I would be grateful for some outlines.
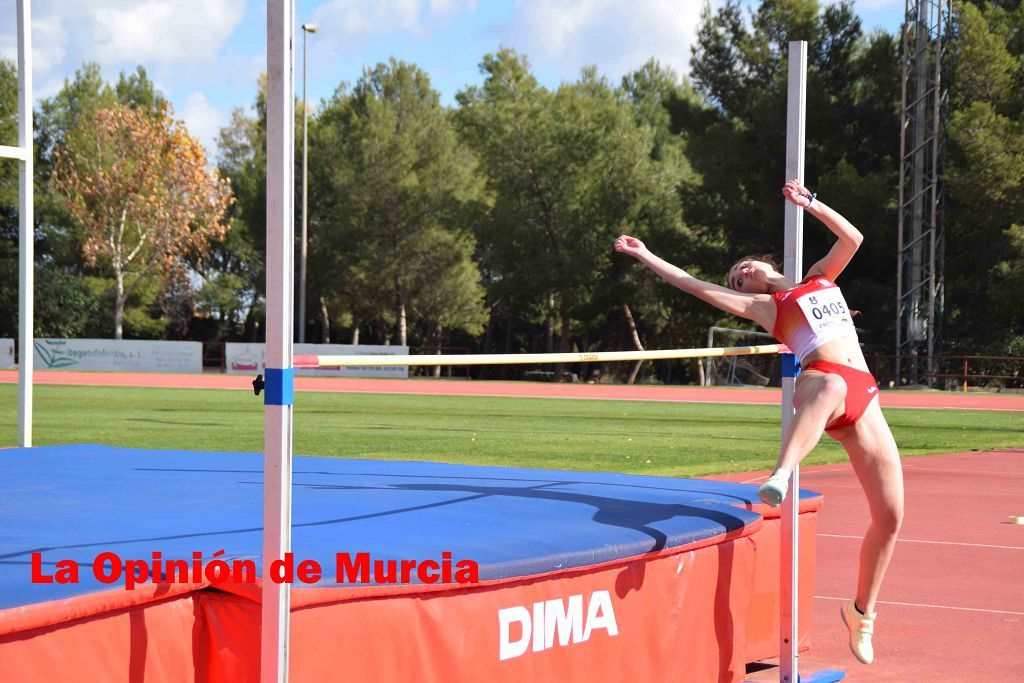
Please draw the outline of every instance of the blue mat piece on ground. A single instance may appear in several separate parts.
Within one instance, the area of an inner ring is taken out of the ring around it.
[[[368,552],[375,559],[438,559],[448,550],[456,561],[467,558],[478,562],[480,580],[529,576],[567,568],[586,566],[687,544],[734,531],[759,520],[759,514],[741,508],[757,501],[755,486],[692,479],[413,462],[294,457],[292,549],[297,559],[314,559],[333,570],[335,553]],[[207,561],[220,549],[228,559],[251,558],[260,566],[262,514],[262,454],[139,450],[97,445],[79,445],[0,450],[0,610],[118,588],[98,583],[90,569],[97,554],[109,551],[124,559],[150,560],[152,551],[160,551],[164,559],[189,559],[199,551]],[[51,574],[58,559],[73,559],[82,567],[78,585],[32,584],[31,553],[41,552],[44,569]],[[804,490],[801,497],[818,495]]]

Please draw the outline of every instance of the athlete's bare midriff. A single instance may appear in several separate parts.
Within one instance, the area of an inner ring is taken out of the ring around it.
[[[856,336],[828,341],[810,353],[801,364],[805,367],[815,361],[825,361],[840,364],[866,372],[870,372]]]

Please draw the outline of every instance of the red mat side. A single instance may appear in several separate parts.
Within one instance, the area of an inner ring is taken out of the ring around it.
[[[775,517],[763,521],[762,529],[754,536],[757,547],[757,563],[751,597],[746,643],[747,661],[756,661],[778,656],[780,639],[780,604],[779,581],[781,569],[781,518]],[[818,520],[818,512],[801,512],[799,519],[800,544],[799,567],[800,584],[798,622],[800,651],[809,648],[814,603],[816,543]]]
[[[778,518],[764,521],[751,536],[730,538],[670,554],[666,552],[588,568],[457,590],[353,598],[349,590],[340,602],[322,600],[293,609],[291,670],[294,681],[347,680],[477,681],[482,680],[681,680],[742,681],[746,663],[778,652]],[[154,681],[178,680],[229,681],[256,680],[259,657],[259,604],[239,596],[206,589],[0,637],[0,670],[12,680],[99,681],[122,679]],[[801,595],[805,611],[813,595],[814,544],[805,542],[801,549],[801,565],[808,595]],[[803,539],[814,539],[817,512],[801,514]],[[809,615],[801,618],[803,635],[810,631]]]
[[[353,601],[296,610],[292,622],[293,652],[291,671],[294,681],[321,681],[343,674],[347,680],[388,681],[407,680],[449,682],[556,680],[561,681],[743,681],[747,659],[744,644],[757,549],[750,536],[670,556],[635,560],[622,565],[562,574],[556,577],[507,583],[499,588],[379,600]],[[502,632],[503,615],[509,626]]]
[[[206,650],[199,641],[205,638],[202,617],[197,608],[197,593],[190,593],[51,626],[0,636],[0,681],[45,681],[49,683],[88,683],[106,681],[184,681],[203,680],[196,675],[198,653]]]

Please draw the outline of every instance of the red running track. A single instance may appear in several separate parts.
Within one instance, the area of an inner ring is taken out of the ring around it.
[[[800,656],[800,670],[805,674],[824,669],[841,669],[850,683],[887,682],[969,683],[1020,681],[1022,676],[1021,636],[1024,630],[1024,525],[1009,523],[1010,516],[1024,516],[1024,450],[1014,450],[914,457],[903,461],[906,495],[905,522],[878,602],[875,641],[876,661],[870,667],[859,663],[848,650],[847,632],[839,616],[839,607],[855,590],[858,552],[868,521],[867,507],[855,476],[849,464],[801,467],[801,487],[824,493],[825,504],[819,515],[817,542],[817,581],[813,613],[811,649]],[[778,681],[778,668],[774,666],[747,676],[748,681]],[[765,474],[715,476],[715,480],[761,482]]]
[[[781,391],[775,389],[677,386],[578,384],[416,379],[366,379],[323,377],[295,377],[295,389],[299,391],[505,397],[510,396],[586,399],[749,404],[780,404]],[[243,375],[81,372],[48,370],[34,372],[34,384],[62,384],[104,386],[141,386],[179,388],[214,388],[251,390],[252,377]],[[908,408],[1006,411],[1024,412],[1024,395],[919,391],[882,391],[880,399],[884,408]],[[17,382],[17,371],[0,369],[0,383]]]

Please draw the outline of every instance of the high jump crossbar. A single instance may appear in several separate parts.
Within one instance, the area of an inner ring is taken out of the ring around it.
[[[755,346],[608,352],[509,354],[473,354],[451,355],[438,354],[396,355],[326,355],[296,354],[293,358],[293,367],[299,368],[390,366],[486,365],[576,363],[636,361],[788,353],[786,345],[773,344]]]

